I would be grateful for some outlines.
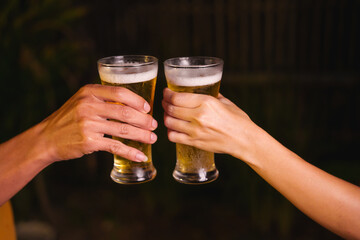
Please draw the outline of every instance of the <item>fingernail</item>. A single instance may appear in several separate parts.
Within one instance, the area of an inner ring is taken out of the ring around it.
[[[155,128],[157,128],[158,124],[156,120],[154,118],[152,122],[152,127]]]
[[[149,112],[151,109],[150,105],[146,102],[144,104],[144,110],[147,112]]]
[[[144,162],[148,160],[147,156],[145,156],[145,155],[141,153],[137,153],[136,155],[136,159],[139,161]]]
[[[155,133],[151,133],[151,139],[152,141],[156,141],[157,139],[157,137]]]

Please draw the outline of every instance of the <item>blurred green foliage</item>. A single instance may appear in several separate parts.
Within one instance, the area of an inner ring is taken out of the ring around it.
[[[78,88],[82,78],[82,72],[87,65],[88,60],[84,50],[90,45],[80,38],[75,25],[87,14],[87,9],[83,6],[76,6],[72,0],[59,1],[51,0],[32,0],[28,1],[14,0],[0,2],[0,77],[1,81],[0,92],[1,100],[0,104],[1,112],[0,141],[3,141],[24,130],[44,118],[57,108],[73,92]]]

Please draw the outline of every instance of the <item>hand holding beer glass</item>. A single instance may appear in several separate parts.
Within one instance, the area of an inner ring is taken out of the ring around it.
[[[155,90],[158,67],[158,61],[155,57],[149,56],[130,55],[126,56],[120,56],[108,57],[98,60],[98,69],[102,85],[106,85],[122,87],[130,90],[142,97],[150,104],[151,109],[149,113],[152,116],[152,112]],[[156,170],[153,165],[152,160],[151,145],[137,141],[125,139],[113,136],[113,139],[119,140],[124,144],[142,151],[147,157],[147,161],[143,162],[134,162],[117,155],[114,155],[114,165],[110,175],[113,180],[118,183],[125,184],[140,183],[152,180],[156,175]],[[123,115],[129,115],[129,111],[122,111]],[[137,127],[135,123],[133,127]],[[120,103],[114,103],[115,104],[122,104]]]
[[[210,95],[214,97],[218,97],[223,68],[223,60],[212,57],[181,57],[179,58],[173,58],[169,59],[164,62],[165,74],[168,86],[172,90],[176,92],[184,92]],[[177,157],[176,166],[172,176],[179,182],[189,184],[196,184],[207,183],[215,180],[218,176],[218,171],[216,168],[214,160],[214,153],[206,151],[187,145],[176,143],[176,155]]]

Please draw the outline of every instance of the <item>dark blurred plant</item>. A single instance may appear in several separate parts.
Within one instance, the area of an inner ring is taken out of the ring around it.
[[[58,107],[79,87],[82,75],[87,65],[88,59],[84,52],[90,44],[82,39],[79,24],[88,11],[85,6],[75,6],[72,0],[57,1],[53,0],[31,0],[27,1],[17,0],[9,0],[0,2],[0,77],[1,81],[0,90],[1,99],[0,103],[1,109],[0,141],[3,141],[24,130],[44,118]]]

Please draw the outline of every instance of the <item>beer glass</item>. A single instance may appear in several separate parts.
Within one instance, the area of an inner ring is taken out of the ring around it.
[[[223,60],[215,57],[179,57],[169,59],[164,62],[164,69],[168,87],[172,90],[178,92],[185,92],[209,95],[216,97],[218,96],[223,68]],[[187,184],[196,184],[207,183],[215,180],[219,174],[214,161],[214,153],[201,150],[191,146],[180,144],[176,144],[176,165],[172,176],[179,182]]]
[[[107,85],[127,88],[144,98],[151,106],[150,114],[152,115],[155,90],[158,68],[158,62],[157,58],[151,56],[133,55],[127,55],[123,56],[115,56],[103,58],[98,61],[98,70],[102,85]],[[115,137],[112,138],[118,140],[126,145],[137,149],[143,152],[147,156],[148,160],[145,162],[136,162],[128,160],[120,156],[114,155],[114,164],[110,175],[113,180],[118,183],[125,184],[140,183],[152,180],[156,175],[156,170],[153,165],[152,160],[151,145],[131,140]],[[118,105],[122,103],[114,103]]]

